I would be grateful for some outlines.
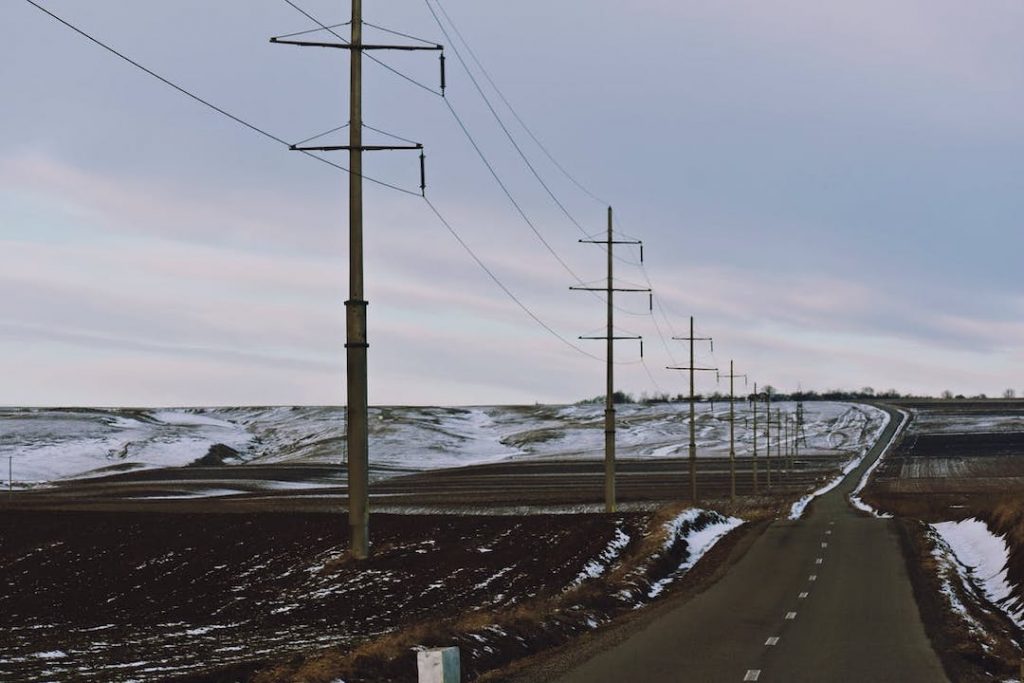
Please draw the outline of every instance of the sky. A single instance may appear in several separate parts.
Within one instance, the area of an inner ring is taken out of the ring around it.
[[[644,294],[617,294],[616,334],[644,336],[644,357],[633,340],[616,344],[616,387],[636,394],[686,391],[686,374],[665,367],[686,364],[689,315],[715,348],[698,347],[697,360],[783,390],[873,387],[920,394],[1024,392],[1024,233],[1018,224],[1024,212],[1024,5],[1010,0],[970,3],[941,0],[785,0],[479,3],[468,0],[364,2],[367,22],[447,45],[447,101],[371,62],[364,69],[364,120],[368,125],[425,144],[428,197],[484,265],[557,337],[516,306],[418,197],[418,160],[409,152],[368,153],[364,173],[414,193],[366,183],[365,221],[371,403],[428,405],[569,402],[604,393],[604,344],[576,337],[603,334],[604,298],[568,287],[603,282],[606,253],[578,239],[604,236],[607,204],[613,205],[618,238],[644,240],[643,270],[635,246],[616,248],[619,287],[654,287],[654,315]],[[182,95],[72,32],[23,0],[0,5],[0,24],[10,28],[0,53],[0,386],[0,405],[149,405],[341,404],[345,401],[344,316],[348,271],[346,174],[267,139]],[[348,118],[348,52],[269,44],[268,37],[315,27],[284,0],[152,3],[117,0],[38,0],[42,5],[168,79],[284,140],[296,142],[343,124]],[[420,84],[437,88],[439,68],[433,51],[376,55]],[[349,5],[334,0],[293,0],[326,24],[348,20]],[[450,42],[430,10],[446,12],[516,113],[509,111],[446,22]],[[452,47],[456,46],[542,186],[477,91]],[[409,42],[367,26],[367,41]],[[506,187],[514,206],[474,150],[474,141]],[[517,120],[517,115],[569,175],[563,174]],[[698,390],[728,389],[704,372]],[[388,144],[389,138],[367,129],[367,144]],[[343,131],[322,138],[325,144],[346,144]]]

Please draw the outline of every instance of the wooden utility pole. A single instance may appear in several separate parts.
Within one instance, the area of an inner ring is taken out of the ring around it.
[[[730,474],[730,501],[735,503],[736,493],[735,449],[735,436],[734,425],[735,421],[734,400],[734,381],[736,377],[743,377],[746,384],[747,375],[736,375],[734,371],[734,362],[730,359],[729,368],[729,388],[730,394],[729,399],[730,403],[729,420],[729,452]]]
[[[423,188],[423,148],[421,144],[363,146],[362,87],[362,57],[365,50],[444,50],[440,44],[408,45],[364,44],[363,37],[362,0],[351,0],[350,38],[347,42],[335,31],[319,22],[320,28],[340,39],[341,43],[290,40],[276,37],[270,39],[272,43],[349,50],[350,56],[349,144],[311,147],[291,145],[291,149],[306,152],[347,150],[349,154],[349,296],[346,302],[346,378],[347,388],[346,421],[348,512],[350,530],[350,554],[356,559],[365,559],[369,553],[369,510],[368,489],[369,455],[368,443],[367,302],[364,297],[363,222],[363,152],[382,150],[420,150],[421,192]]]
[[[694,342],[699,341],[709,341],[710,348],[713,353],[713,341],[712,337],[704,338],[695,338],[694,333],[694,318],[690,315],[690,332],[688,337],[672,337],[678,341],[687,341],[689,345],[689,365],[685,367],[667,366],[669,370],[687,370],[689,374],[689,440],[688,447],[690,490],[690,499],[693,504],[698,503],[697,475],[696,471],[697,463],[697,453],[695,433],[695,385],[694,372],[699,371],[713,371],[717,372],[717,368],[695,367]]]
[[[606,293],[607,313],[607,330],[605,336],[580,336],[579,339],[600,339],[606,341],[606,381],[604,422],[605,444],[605,456],[604,495],[606,512],[612,513],[617,511],[615,476],[615,437],[616,427],[614,401],[614,341],[618,339],[633,339],[640,340],[641,358],[643,354],[642,337],[633,335],[621,336],[614,335],[614,320],[613,293],[617,291],[626,292],[651,292],[651,288],[618,288],[614,286],[613,273],[613,248],[615,244],[643,245],[641,240],[615,240],[613,236],[613,216],[612,207],[607,208],[607,238],[603,240],[579,240],[580,243],[601,244],[606,246],[607,254],[607,287],[597,288],[582,286],[571,286],[570,290],[583,291],[600,291]]]

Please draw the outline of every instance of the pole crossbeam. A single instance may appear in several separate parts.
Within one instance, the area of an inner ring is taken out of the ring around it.
[[[416,144],[414,145],[397,145],[393,146],[379,145],[364,145],[359,148],[362,151],[381,151],[404,150],[423,150],[423,144]],[[352,151],[351,145],[340,145],[312,147],[302,147],[290,144],[289,149],[295,151]]]
[[[605,464],[604,487],[605,511],[609,513],[617,512],[615,476],[615,431],[614,384],[614,341],[621,339],[636,339],[640,341],[640,353],[643,358],[643,340],[641,336],[624,336],[614,335],[614,313],[613,296],[615,292],[645,292],[650,295],[651,289],[614,287],[613,282],[613,249],[615,244],[638,244],[643,245],[640,241],[631,241],[616,240],[613,233],[613,214],[612,207],[607,208],[607,236],[605,240],[582,240],[578,242],[605,245],[607,252],[607,270],[606,287],[569,286],[571,291],[601,291],[607,294],[607,311],[606,334],[602,336],[580,336],[579,339],[598,339],[606,341],[606,383],[604,421],[605,443]]]
[[[341,43],[310,41],[301,41],[287,40],[276,37],[271,37],[270,42],[276,44],[293,45],[305,47],[314,47],[344,49],[356,51],[377,50],[422,51],[439,51],[445,48],[440,44],[416,46],[409,45],[364,44],[353,41],[349,43]]]
[[[290,149],[307,153],[311,151],[347,151],[349,155],[348,201],[349,223],[349,298],[345,301],[346,315],[346,421],[348,522],[350,527],[350,555],[358,561],[369,557],[369,510],[368,375],[367,306],[364,283],[363,214],[363,153],[369,151],[402,150],[418,150],[421,179],[420,190],[425,197],[425,157],[422,144],[406,140],[410,145],[363,145],[362,64],[364,52],[376,50],[398,50],[403,51],[444,50],[440,44],[414,45],[367,44],[363,42],[362,0],[351,0],[350,40],[340,43],[288,40],[283,37],[270,37],[270,43],[310,47],[334,48],[348,50],[350,55],[349,141],[347,145],[305,147],[290,145]],[[303,11],[308,17],[343,41],[342,37]],[[444,82],[442,60],[442,88]],[[303,141],[308,142],[322,135]]]
[[[569,289],[575,291],[595,291],[606,292],[610,291],[615,292],[641,292],[648,293],[652,291],[650,288],[627,288],[605,287],[594,287],[570,286]]]
[[[688,449],[689,465],[690,497],[693,504],[698,503],[697,474],[697,455],[695,421],[695,384],[694,373],[700,371],[711,371],[718,372],[718,368],[711,368],[699,367],[695,365],[694,348],[694,343],[698,341],[708,341],[713,353],[713,339],[709,337],[695,337],[694,332],[694,318],[690,315],[690,333],[688,337],[672,337],[673,341],[689,341],[689,366],[666,366],[666,369],[675,370],[685,370],[689,372],[689,438]]]

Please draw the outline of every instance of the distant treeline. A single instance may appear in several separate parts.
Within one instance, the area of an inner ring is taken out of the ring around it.
[[[885,399],[932,399],[939,398],[947,400],[977,399],[984,400],[990,398],[985,394],[966,395],[945,391],[938,397],[926,395],[905,394],[892,389],[877,391],[870,387],[865,387],[859,390],[832,389],[820,392],[812,390],[802,390],[789,393],[779,392],[769,385],[758,391],[762,399],[766,393],[770,393],[772,400],[783,401],[835,401]],[[688,401],[688,396],[681,393],[671,394],[666,392],[649,394],[644,391],[637,396],[623,391],[615,391],[613,395],[613,404],[650,404],[683,402]],[[716,391],[709,394],[697,394],[694,399],[701,402],[716,402],[728,400],[728,393]],[[578,404],[603,404],[605,400],[604,394],[592,398],[581,400]],[[751,392],[736,391],[737,400],[752,400],[755,395]],[[1016,398],[1016,391],[1007,388],[1002,395],[1003,400]]]

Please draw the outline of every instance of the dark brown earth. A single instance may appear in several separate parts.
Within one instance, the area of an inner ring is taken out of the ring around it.
[[[648,515],[539,515],[522,517],[408,516],[376,515],[373,520],[374,552],[371,560],[356,565],[346,557],[347,527],[343,516],[320,514],[193,514],[73,512],[7,512],[0,519],[0,681],[164,679],[168,676],[243,661],[255,668],[265,659],[280,659],[289,653],[329,646],[349,646],[363,638],[430,620],[452,620],[468,610],[500,610],[532,596],[545,596],[562,591],[607,544],[617,529],[635,538],[641,538]]]

